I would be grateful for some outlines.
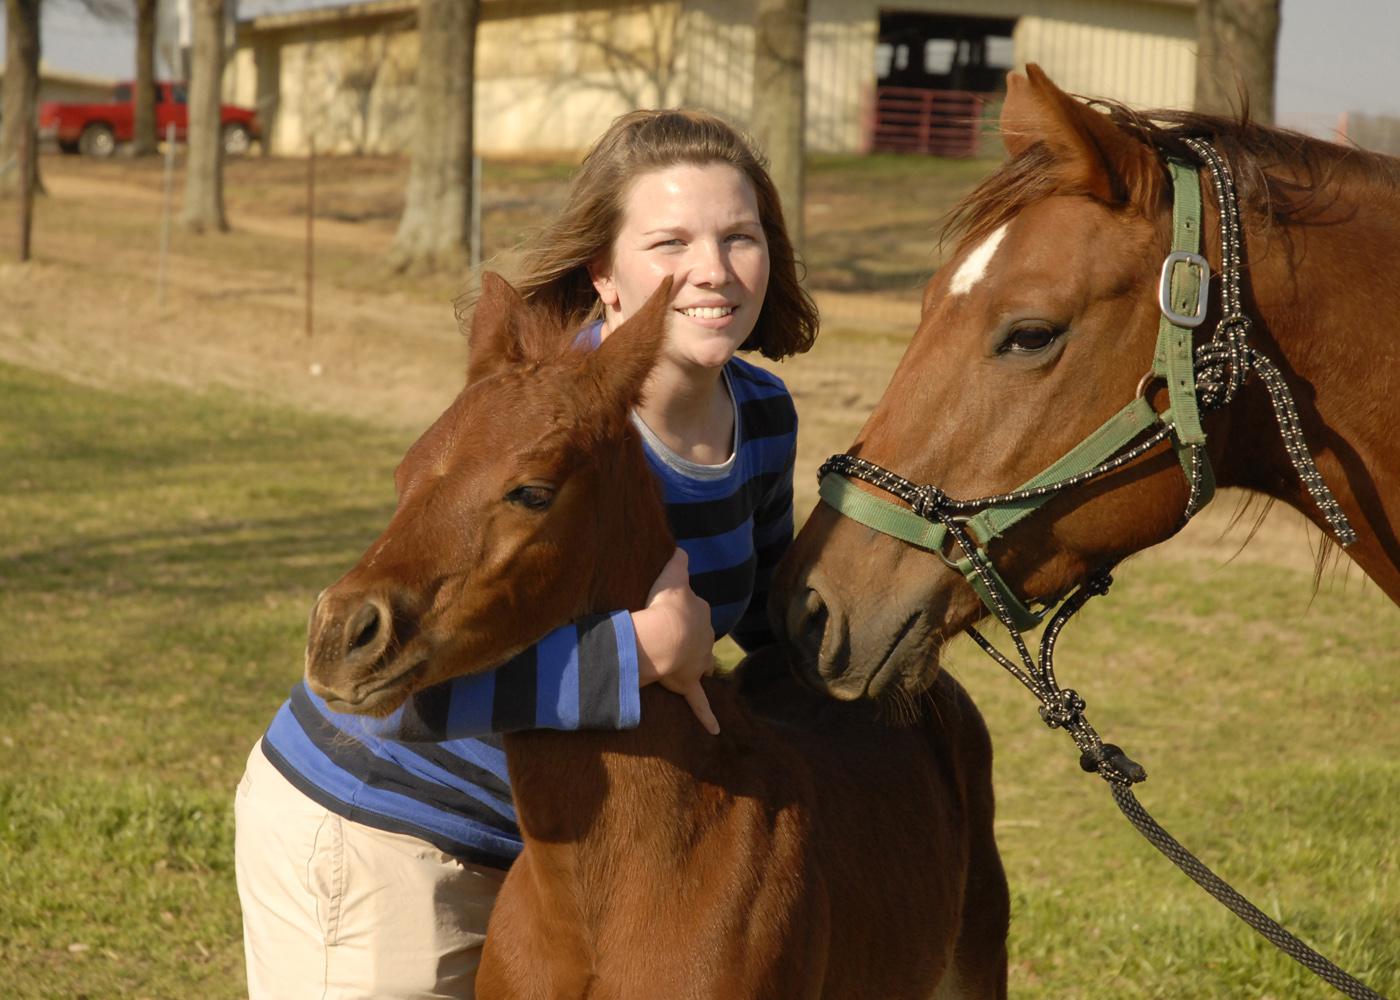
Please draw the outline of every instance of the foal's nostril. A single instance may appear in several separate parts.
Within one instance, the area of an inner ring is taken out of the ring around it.
[[[364,604],[349,620],[345,629],[347,658],[363,652],[373,655],[386,643],[385,634],[389,626],[389,617],[386,610],[377,602],[372,601]]]

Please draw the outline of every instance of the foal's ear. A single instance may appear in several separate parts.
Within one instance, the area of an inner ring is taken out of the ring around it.
[[[509,366],[520,364],[523,359],[522,340],[528,321],[528,308],[518,292],[498,273],[487,271],[481,275],[481,294],[474,309],[468,341],[468,385]]]
[[[623,415],[640,401],[646,380],[658,360],[666,335],[671,303],[672,276],[667,276],[640,309],[623,324],[606,337],[597,349],[591,352],[584,363],[586,376],[599,392],[601,404],[607,416]]]
[[[1116,126],[1109,117],[1061,91],[1036,64],[1027,64],[1026,77],[1014,72],[1007,74],[1007,95],[999,122],[1004,143],[1013,157],[1039,142],[1044,142],[1059,164],[1061,177],[1066,186],[1114,206],[1130,203],[1146,206],[1155,205],[1163,193],[1163,172],[1156,154],[1148,145]]]

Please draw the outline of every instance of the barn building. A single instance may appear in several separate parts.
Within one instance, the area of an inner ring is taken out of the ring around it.
[[[898,145],[901,113],[953,91],[972,103],[955,107],[948,117],[994,113],[1006,70],[1035,61],[1069,91],[1113,98],[1138,107],[1190,107],[1194,92],[1195,0],[901,0],[890,7],[878,0],[810,0],[807,47],[807,143],[813,151],[851,152]],[[752,107],[753,3],[737,0],[483,0],[476,50],[476,148],[488,155],[579,151],[617,115],[636,106],[705,106],[744,126]],[[259,108],[275,153],[303,153],[313,137],[320,151],[395,152],[405,149],[413,126],[416,0],[369,0],[298,11],[261,13],[247,0],[225,79],[226,99]]]

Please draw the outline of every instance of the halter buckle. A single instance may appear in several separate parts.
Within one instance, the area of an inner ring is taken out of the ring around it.
[[[1210,276],[1209,264],[1201,254],[1186,251],[1173,251],[1164,259],[1159,284],[1159,307],[1164,316],[1176,326],[1194,329],[1203,323],[1208,309]],[[1195,273],[1197,289],[1193,313],[1179,313],[1173,305],[1172,297],[1178,265],[1184,265]]]

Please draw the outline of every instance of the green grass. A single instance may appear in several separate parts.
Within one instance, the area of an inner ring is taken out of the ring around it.
[[[1137,796],[1163,826],[1260,908],[1385,995],[1400,991],[1400,854],[1396,832],[1400,811],[1400,733],[1393,712],[1400,699],[1400,612],[1373,587],[1326,585],[1313,596],[1311,573],[1264,564],[1187,561],[1170,547],[1129,563],[1109,596],[1093,602],[1066,631],[1056,654],[1060,684],[1078,689],[1089,703],[1088,716],[1106,740],[1121,744],[1150,774]],[[1101,780],[1081,773],[1071,740],[1039,723],[1032,698],[968,642],[957,642],[947,664],[973,693],[994,732],[1000,844],[1013,888],[1013,996],[1048,998],[1329,997],[1331,989],[1268,945],[1173,867],[1122,818]]]
[[[391,470],[407,441],[358,427],[247,404],[230,395],[193,395],[157,386],[118,395],[0,365],[0,551],[0,611],[9,628],[0,663],[0,966],[8,970],[4,995],[22,997],[128,996],[213,997],[240,995],[242,976],[238,913],[232,874],[232,792],[247,752],[299,673],[306,610],[318,589],[341,573],[381,527],[392,505]]]
[[[344,571],[382,525],[392,505],[390,473],[408,439],[363,425],[250,403],[229,393],[194,394],[154,385],[117,394],[0,364],[0,615],[9,627],[0,655],[0,960],[6,997],[240,997],[242,948],[232,870],[232,794],[248,750],[299,673],[306,611],[316,591]],[[1395,832],[1400,789],[1399,613],[1371,588],[1326,586],[1313,598],[1309,574],[1241,561],[1218,568],[1185,561],[1168,551],[1130,563],[1111,597],[1093,603],[1060,643],[1060,679],[1088,697],[1092,721],[1150,769],[1140,797],[1166,827],[1264,908],[1385,992],[1400,993],[1400,880]],[[1097,781],[1079,772],[1069,740],[1040,726],[1029,698],[967,643],[958,644],[949,665],[977,696],[996,737],[1000,840],[1013,886],[1012,995],[1033,998],[1325,997],[1332,995],[1209,900],[1132,832]]]

